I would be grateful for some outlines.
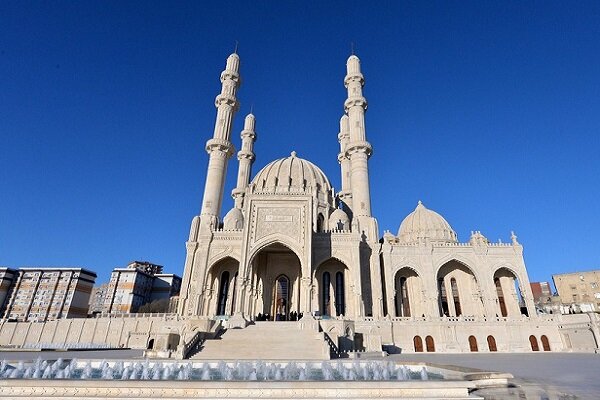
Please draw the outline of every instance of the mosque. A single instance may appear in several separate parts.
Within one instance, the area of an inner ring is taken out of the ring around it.
[[[337,191],[320,168],[292,151],[289,156],[271,162],[252,177],[255,137],[255,115],[246,115],[241,136],[241,150],[237,152],[237,185],[232,191],[235,206],[221,218],[227,163],[235,153],[231,139],[233,119],[238,107],[236,96],[240,83],[240,58],[235,52],[228,57],[225,70],[221,74],[222,89],[215,102],[217,113],[213,137],[205,144],[209,159],[201,211],[192,221],[178,311],[181,316],[224,320],[229,327],[243,328],[258,321],[318,321],[321,327],[340,337],[361,333],[374,348],[385,346],[411,351],[520,351],[562,349],[564,344],[554,319],[537,315],[523,257],[523,247],[512,232],[510,243],[492,243],[479,231],[472,232],[468,242],[460,242],[450,224],[440,215],[419,201],[414,211],[404,218],[396,235],[387,231],[380,237],[377,219],[372,215],[369,176],[369,159],[374,151],[366,135],[365,114],[368,102],[363,95],[364,78],[359,58],[354,54],[347,59],[344,83],[347,93],[338,139],[341,188]]]
[[[418,202],[413,212],[403,219],[396,234],[386,231],[382,237],[371,209],[369,159],[374,151],[367,139],[365,120],[367,103],[362,91],[365,82],[358,56],[349,56],[344,81],[347,93],[338,136],[341,186],[337,191],[320,168],[292,151],[289,156],[271,162],[253,176],[255,117],[251,114],[245,117],[238,157],[236,186],[231,192],[235,206],[222,214],[227,163],[236,152],[231,138],[234,115],[238,109],[237,93],[240,83],[240,59],[236,53],[230,55],[221,76],[222,88],[215,101],[217,113],[213,137],[205,144],[209,157],[201,213],[192,220],[177,313],[108,315],[95,318],[69,318],[44,322],[22,322],[0,321],[0,347],[27,348],[44,344],[54,348],[91,348],[102,347],[144,349],[149,357],[224,359],[259,359],[314,360],[381,352],[514,352],[553,351],[600,352],[600,320],[595,313],[564,315],[541,314],[536,311],[523,256],[523,248],[513,233],[509,243],[491,243],[480,231],[474,231],[466,242],[460,242],[453,228],[442,216]]]

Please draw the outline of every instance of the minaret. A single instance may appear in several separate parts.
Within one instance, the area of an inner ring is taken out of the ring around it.
[[[338,195],[340,200],[350,209],[352,209],[351,177],[350,168],[350,160],[346,154],[346,149],[350,140],[349,125],[349,119],[347,115],[343,115],[340,120],[340,131],[338,135],[338,139],[340,144],[340,152],[338,155],[338,162],[340,163],[341,171],[341,189]]]
[[[217,112],[213,138],[207,141],[206,150],[209,154],[209,162],[201,212],[201,216],[211,217],[211,222],[219,218],[221,208],[226,174],[227,162],[234,152],[234,148],[230,140],[233,118],[239,106],[236,96],[237,89],[240,85],[239,67],[240,61],[236,52],[228,57],[225,70],[221,73],[222,90],[215,100]]]
[[[344,104],[345,110],[348,116],[349,126],[349,142],[345,150],[345,155],[350,159],[350,184],[352,192],[352,209],[354,216],[371,216],[370,191],[369,186],[368,159],[372,153],[372,147],[366,140],[364,115],[367,108],[367,101],[362,95],[362,88],[364,85],[364,78],[361,72],[359,58],[352,54],[347,61],[347,74],[344,80],[348,93],[348,97]]]
[[[235,202],[235,208],[241,209],[243,206],[243,202],[246,188],[250,182],[250,178],[252,165],[255,159],[255,155],[253,151],[254,143],[256,139],[255,126],[255,116],[251,113],[246,116],[244,123],[244,128],[241,133],[242,143],[242,147],[237,156],[239,163],[239,167],[236,188],[231,192]]]

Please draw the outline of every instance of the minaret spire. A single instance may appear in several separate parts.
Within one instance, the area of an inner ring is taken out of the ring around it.
[[[255,155],[253,151],[254,143],[256,139],[255,126],[255,116],[251,113],[246,116],[244,123],[244,128],[241,133],[242,143],[242,147],[237,156],[239,161],[239,165],[236,188],[231,192],[235,202],[235,207],[239,209],[243,208],[243,202],[246,188],[250,181],[251,171],[252,165],[255,159]]]
[[[350,161],[350,184],[352,192],[352,209],[354,216],[371,216],[370,191],[368,168],[368,160],[372,153],[372,146],[366,141],[365,124],[365,120],[364,115],[367,108],[367,102],[362,93],[362,88],[364,85],[364,77],[361,72],[360,61],[356,55],[351,55],[347,61],[347,74],[344,80],[344,83],[348,93],[348,97],[344,104],[345,110],[348,116],[349,128],[349,142],[345,149],[345,155]]]
[[[240,78],[239,73],[240,59],[236,52],[227,57],[226,67],[221,76],[222,87],[221,92],[215,99],[215,104],[217,112],[213,138],[207,141],[206,148],[210,158],[207,173],[202,206],[201,216],[209,216],[213,221],[219,217],[221,208],[228,160],[234,152],[234,147],[230,141],[230,137],[234,114],[239,109],[239,104],[236,98],[236,92],[240,85]]]
[[[340,163],[341,173],[341,189],[338,195],[340,200],[350,209],[352,209],[351,177],[350,164],[350,160],[346,153],[346,149],[350,140],[349,125],[349,119],[347,115],[343,115],[340,120],[340,131],[338,135],[338,139],[340,144],[340,152],[338,155],[338,162]]]

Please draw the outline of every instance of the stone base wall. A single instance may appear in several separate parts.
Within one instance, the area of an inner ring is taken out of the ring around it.
[[[492,352],[488,338],[493,337],[497,352],[533,352],[531,341],[535,338],[539,351],[544,351],[544,339],[547,339],[550,351],[599,352],[600,334],[600,320],[595,313],[569,315],[548,315],[524,319],[484,318],[478,319],[469,317],[441,318],[437,320],[402,318],[392,318],[377,320],[370,318],[355,321],[343,320],[327,320],[319,321],[321,328],[337,343],[340,350],[373,350],[368,343],[381,343],[388,352],[413,353],[417,351],[416,344],[420,340],[423,353],[428,351],[428,342],[435,352],[450,353],[472,352],[476,343],[477,352]],[[207,318],[185,319],[176,315],[149,316],[132,314],[128,316],[107,317],[88,319],[66,319],[42,323],[32,322],[0,322],[0,346],[11,347],[21,347],[28,344],[51,343],[57,346],[79,344],[107,345],[113,348],[151,349],[158,351],[169,351],[188,342],[199,332],[210,332],[215,323]]]
[[[101,345],[107,345],[113,348],[124,348],[146,349],[153,338],[154,347],[160,347],[166,334],[180,335],[183,323],[181,318],[173,315],[153,316],[137,316],[133,314],[129,316],[108,317],[84,319],[66,319],[44,322],[0,322],[0,346],[21,347],[28,344],[49,343],[56,345],[90,344]],[[165,342],[165,349],[169,343]]]

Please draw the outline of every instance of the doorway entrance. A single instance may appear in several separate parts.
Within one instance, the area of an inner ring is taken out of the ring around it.
[[[272,315],[274,316],[274,320],[279,321],[284,321],[289,320],[289,299],[289,289],[290,285],[289,278],[284,275],[280,275],[276,280],[274,285],[273,306]]]

